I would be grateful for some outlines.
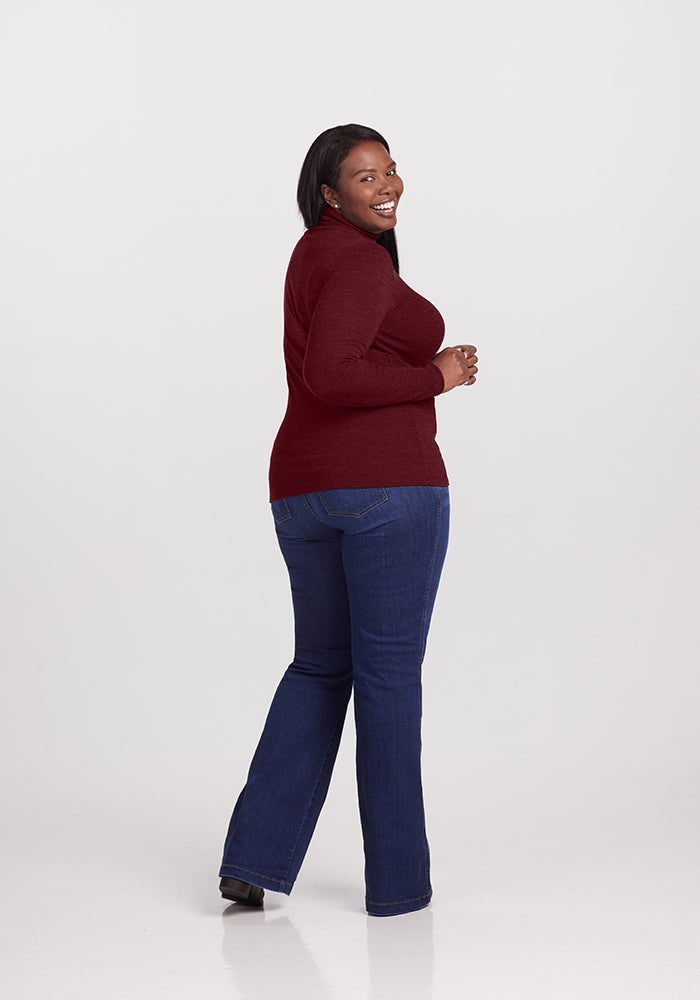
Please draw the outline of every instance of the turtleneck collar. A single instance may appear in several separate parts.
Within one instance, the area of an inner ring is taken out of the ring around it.
[[[322,210],[318,225],[331,224],[341,224],[347,226],[366,237],[377,241],[382,234],[369,232],[357,226],[345,218],[338,210],[326,205]]]

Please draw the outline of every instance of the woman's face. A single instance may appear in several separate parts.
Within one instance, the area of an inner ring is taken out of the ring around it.
[[[396,165],[381,142],[368,141],[359,144],[352,149],[340,166],[337,190],[322,184],[321,192],[326,202],[339,210],[346,219],[360,228],[372,233],[380,233],[392,229],[396,223],[396,208],[404,188],[402,180],[396,172]]]

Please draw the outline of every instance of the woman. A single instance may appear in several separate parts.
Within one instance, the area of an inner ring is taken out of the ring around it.
[[[434,397],[459,385],[473,385],[477,373],[475,348],[465,345],[437,352],[445,331],[440,313],[400,279],[394,229],[403,186],[385,139],[373,129],[348,124],[324,131],[311,146],[299,175],[298,202],[307,230],[292,253],[284,289],[285,355],[290,400],[270,458],[270,499],[278,540],[290,575],[295,619],[295,655],[278,688],[229,828],[220,875],[222,896],[249,905],[260,905],[266,888],[290,894],[325,799],[351,691],[354,695],[358,792],[365,854],[366,908],[372,915],[393,915],[423,908],[431,897],[421,778],[421,669],[427,633],[447,543],[449,510],[448,481],[435,437]]]

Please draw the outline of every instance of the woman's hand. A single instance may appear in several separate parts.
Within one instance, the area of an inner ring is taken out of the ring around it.
[[[443,392],[447,392],[458,386],[472,385],[476,381],[477,365],[476,347],[469,345],[458,345],[454,347],[449,347],[444,349],[435,356],[432,361],[441,371],[445,385]]]

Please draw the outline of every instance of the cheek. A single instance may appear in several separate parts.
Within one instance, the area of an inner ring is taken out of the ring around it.
[[[341,200],[345,205],[352,206],[352,205],[359,206],[363,204],[371,193],[369,189],[369,185],[348,185],[344,191],[340,191],[341,196]]]

